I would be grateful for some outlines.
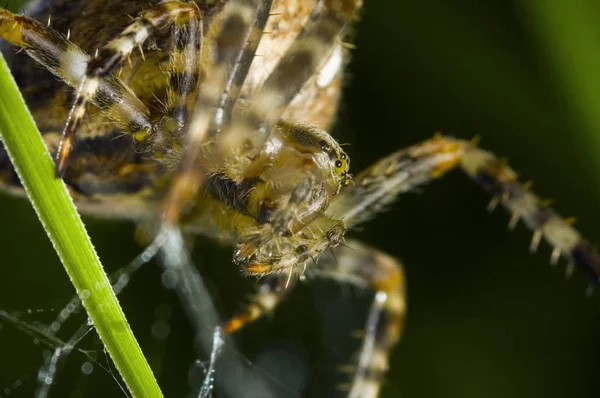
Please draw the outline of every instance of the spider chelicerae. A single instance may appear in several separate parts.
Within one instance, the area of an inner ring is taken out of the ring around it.
[[[78,89],[75,100],[50,80],[45,86],[31,86],[32,98],[37,91],[56,92],[50,105],[30,104],[49,147],[58,153],[58,169],[72,189],[81,210],[112,216],[153,221],[160,210],[162,222],[231,241],[236,247],[235,259],[245,274],[272,275],[262,286],[255,302],[224,326],[231,332],[274,308],[299,277],[313,273],[369,286],[380,293],[371,314],[379,333],[370,333],[360,355],[356,374],[349,386],[351,396],[375,396],[387,365],[387,354],[399,336],[403,314],[402,277],[398,262],[357,242],[343,241],[343,234],[366,219],[399,194],[459,166],[493,193],[495,198],[536,231],[544,231],[555,247],[554,258],[562,253],[596,275],[598,257],[565,221],[555,215],[518,183],[508,166],[469,142],[440,136],[391,155],[350,181],[346,155],[324,130],[333,115],[346,48],[340,40],[346,37],[347,21],[354,12],[354,1],[298,3],[298,24],[289,26],[290,56],[279,59],[286,49],[284,33],[266,25],[265,44],[270,36],[281,48],[280,54],[253,56],[258,39],[248,40],[244,30],[266,24],[288,23],[290,15],[282,16],[275,1],[272,16],[267,2],[230,2],[226,5],[201,3],[199,10],[191,3],[165,2],[147,10],[142,19],[105,26],[95,23],[96,29],[87,28],[85,17],[71,22],[73,10],[52,12],[51,28],[70,33],[69,39],[95,57],[90,58],[59,35],[48,35],[42,25],[15,24],[11,14],[4,13],[3,35],[54,69],[56,74]],[[92,17],[102,21],[100,12],[115,16],[114,5],[105,2],[94,6]],[[135,47],[131,40],[144,40],[143,55],[131,52],[131,67],[127,66],[128,51]],[[32,79],[42,72],[26,70],[16,72],[19,79]],[[95,105],[100,112],[92,115],[87,125],[80,124],[86,111]],[[63,138],[60,134],[71,101],[75,103]],[[15,186],[16,180],[5,162],[5,183]],[[119,12],[139,15],[138,5]],[[30,37],[48,39],[49,50]],[[251,60],[263,60],[261,64],[245,72]],[[236,83],[249,85],[238,93]],[[117,124],[106,124],[105,113]],[[19,38],[20,27],[30,28]],[[128,50],[122,57],[115,50]],[[541,236],[536,232],[533,247]],[[203,31],[205,36],[190,34]]]

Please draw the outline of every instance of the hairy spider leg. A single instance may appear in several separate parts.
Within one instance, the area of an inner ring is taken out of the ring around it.
[[[213,48],[209,49],[209,57],[205,78],[200,86],[195,106],[186,130],[186,145],[179,168],[175,176],[174,181],[167,195],[163,216],[163,220],[171,225],[178,225],[183,208],[191,203],[198,190],[206,181],[206,172],[198,163],[210,128],[219,129],[222,118],[217,115],[217,111],[227,84],[227,77],[239,54],[247,43],[260,4],[260,0],[231,0],[224,8],[219,17],[218,25],[213,43]]]
[[[175,23],[172,29],[172,47],[170,52],[169,75],[166,106],[168,114],[176,124],[172,127],[168,126],[164,130],[172,133],[178,144],[182,145],[183,134],[187,125],[190,113],[196,97],[199,79],[203,34],[203,27],[202,20],[196,15],[192,15],[185,24]],[[167,148],[174,145],[167,144]]]
[[[589,276],[593,286],[600,285],[600,255],[590,242],[583,238],[579,232],[572,226],[574,220],[563,218],[548,206],[548,201],[542,200],[530,190],[530,183],[520,183],[516,172],[503,161],[490,152],[480,149],[473,142],[437,135],[436,137],[392,154],[382,159],[356,177],[353,185],[334,198],[326,213],[333,217],[342,217],[349,228],[369,219],[394,200],[399,193],[405,192],[441,176],[455,167],[459,167],[480,186],[494,196],[488,209],[492,210],[500,203],[511,215],[509,227],[514,229],[519,219],[523,220],[526,226],[534,232],[530,248],[532,252],[536,251],[542,237],[552,246],[551,264],[555,265],[562,254],[568,261],[566,272],[569,277],[576,265]]]
[[[136,47],[140,47],[151,35],[154,31],[167,26],[175,22],[182,24],[188,21],[191,16],[199,14],[199,8],[193,3],[174,1],[165,1],[149,9],[142,11],[124,31],[117,37],[98,50],[97,54],[87,65],[85,72],[81,78],[73,104],[63,131],[63,135],[59,148],[56,161],[57,175],[62,175],[66,167],[68,158],[72,151],[79,126],[86,113],[86,105],[98,95],[101,82],[110,77],[125,61]],[[142,140],[152,131],[148,129],[138,129],[136,133],[131,136],[138,140]]]
[[[318,6],[309,20],[309,25],[292,44],[261,88],[248,101],[250,107],[239,113],[239,118],[234,116],[229,126],[223,126],[223,130],[211,151],[214,164],[223,165],[223,159],[244,159],[261,150],[274,126],[279,123],[282,113],[308,80],[321,68],[336,46],[338,40],[343,36],[348,24],[352,21],[362,2],[357,0],[327,0]],[[219,84],[213,84],[208,80],[201,86],[198,105],[190,122],[189,133],[189,143],[180,169],[171,190],[163,219],[171,223],[177,222],[186,202],[190,202],[206,179],[196,163],[203,144],[209,134],[210,123],[218,123],[210,128],[215,132],[219,130],[223,119],[215,111],[215,103],[221,99],[228,83],[224,71],[220,74],[207,72],[207,79],[214,80]],[[243,181],[257,166],[249,163],[232,161],[226,171],[227,177],[237,182]],[[260,29],[248,29],[247,22],[251,18],[246,18],[245,23],[238,27],[236,32],[249,32],[246,36],[237,33],[235,40],[231,38],[227,41],[216,39],[216,47],[234,42],[236,49],[248,44],[246,39],[256,32],[256,37],[260,33]],[[232,13],[240,7],[236,2],[229,2],[224,9],[224,20],[228,19],[228,12]],[[234,60],[235,52],[220,51],[225,54],[230,54],[228,61]],[[244,41],[240,43],[240,37],[244,37]],[[234,32],[233,28],[226,32]],[[216,72],[220,68],[213,68]]]
[[[255,151],[260,150],[267,140],[274,126],[279,123],[283,112],[309,79],[321,68],[336,47],[337,41],[343,37],[348,26],[354,19],[362,4],[362,0],[326,0],[318,5],[309,19],[308,25],[293,43],[261,88],[249,101],[250,107],[243,112],[243,116],[234,119],[230,128],[223,132],[224,137],[219,141],[220,151],[225,154],[230,154],[239,156],[248,152],[248,144]],[[246,170],[242,167],[239,171],[240,175],[232,178],[237,179],[245,174]]]
[[[78,87],[82,82],[91,59],[89,55],[62,35],[51,28],[44,26],[32,18],[16,15],[4,9],[0,9],[0,37],[25,50],[30,57],[67,84],[73,87]],[[132,90],[119,79],[113,76],[108,76],[98,83],[95,94],[88,100],[98,108],[101,114],[105,115],[119,126],[121,130],[135,137],[139,132],[148,132],[153,128],[149,118],[149,111]],[[72,147],[67,149],[73,142],[64,142],[63,151],[71,151]]]
[[[239,97],[243,83],[246,79],[252,63],[256,55],[256,51],[263,35],[266,23],[270,15],[273,0],[263,0],[260,5],[255,18],[254,23],[246,44],[238,55],[234,65],[231,70],[228,76],[224,92],[223,91],[217,112],[217,115],[222,114],[222,125],[227,125],[231,120],[234,107]],[[209,133],[217,134],[219,131],[215,129]]]
[[[553,248],[551,263],[555,265],[561,255],[567,256],[568,264],[566,272],[569,277],[576,265],[590,277],[592,286],[599,285],[600,267],[600,256],[589,241],[585,240],[573,227],[571,219],[564,219],[548,207],[547,203],[531,192],[528,184],[519,183],[515,172],[493,154],[477,147],[473,142],[441,136],[396,152],[380,160],[357,176],[353,184],[334,197],[324,216],[311,225],[311,229],[317,229],[320,223],[341,219],[347,228],[353,228],[382,211],[402,193],[410,191],[443,175],[454,168],[460,168],[479,185],[494,195],[489,209],[501,204],[512,214],[509,227],[513,229],[520,218],[534,233],[530,248],[532,252],[536,250],[543,236]],[[378,256],[358,243],[353,242],[333,248],[337,261],[329,259],[330,254],[325,249],[334,246],[331,235],[315,233],[310,238],[298,236],[290,240],[303,248],[269,263],[269,257],[259,252],[254,261],[244,267],[245,273],[256,275],[279,274],[306,261],[307,253],[315,257],[321,253],[318,266],[307,268],[306,273],[330,272],[332,277],[354,283],[366,279],[373,290],[386,294],[377,296],[371,312],[371,318],[379,312],[382,325],[373,329],[368,326],[358,367],[347,367],[356,371],[354,380],[345,386],[351,397],[376,397],[388,362],[387,355],[400,336],[404,307],[403,278],[399,264],[383,254],[377,267],[353,266],[353,258],[361,253]],[[252,304],[225,325],[233,331],[257,319],[266,311],[260,306]],[[275,292],[268,289],[260,292],[255,300],[269,302],[269,312],[286,296],[287,292]],[[343,224],[339,227],[337,243],[341,241],[345,231]],[[238,252],[246,253],[251,251],[243,244],[238,246]],[[386,313],[388,304],[392,306],[389,311],[395,315],[390,318]],[[278,244],[276,239],[265,251],[269,251]],[[383,327],[386,331],[380,343],[381,331],[376,331]],[[382,271],[376,269],[385,265]],[[381,277],[383,271],[386,277]]]
[[[358,353],[358,362],[341,366],[342,372],[353,374],[351,382],[339,384],[340,390],[347,392],[348,398],[376,398],[388,369],[390,352],[399,340],[403,330],[406,311],[406,301],[405,278],[402,266],[399,261],[375,249],[353,240],[349,240],[346,246],[340,246],[323,255],[318,266],[309,271],[317,276],[329,278],[372,290],[376,294],[367,318],[362,345]]]
[[[339,388],[351,398],[377,398],[384,377],[388,369],[390,352],[398,341],[403,329],[406,307],[405,280],[402,266],[397,260],[383,253],[351,239],[346,245],[334,248],[332,252],[326,252],[322,254],[317,265],[306,271],[310,277],[324,277],[363,288],[370,289],[375,292],[374,300],[368,316],[363,336],[363,342],[356,363],[341,365],[340,369],[345,373],[353,373],[352,381],[340,383]],[[288,287],[286,277],[276,276],[262,283],[258,291],[243,309],[224,323],[223,330],[227,333],[233,333],[266,315],[271,314],[282,301],[289,296],[297,280],[293,279]]]
[[[398,151],[374,164],[356,177],[353,184],[343,189],[340,194],[333,198],[323,217],[316,222],[317,227],[311,227],[315,234],[303,234],[305,239],[301,240],[300,236],[296,237],[296,249],[304,246],[303,250],[293,250],[286,256],[282,256],[276,259],[269,259],[267,255],[262,256],[252,239],[248,239],[237,247],[236,256],[241,259],[255,255],[252,262],[244,266],[244,272],[253,275],[262,276],[284,271],[288,267],[292,267],[304,261],[310,261],[335,243],[339,243],[345,232],[345,226],[351,228],[368,220],[387,205],[395,200],[398,194],[409,191],[422,184],[442,175],[459,162],[462,155],[462,149],[452,143],[437,138],[419,145]],[[334,220],[343,220],[344,224],[338,223],[338,235],[328,235],[322,231],[327,231],[327,227],[321,228],[321,232],[317,234],[319,223],[331,226]],[[254,320],[260,317],[259,306],[242,311],[240,318]],[[232,324],[239,324],[242,320],[234,317],[226,326],[235,329]],[[278,239],[269,239],[272,243],[265,251],[269,252],[270,247],[277,246]],[[262,242],[263,232],[256,232],[256,238]],[[274,291],[266,290],[264,294],[272,295]],[[251,317],[244,315],[244,313],[254,313]],[[334,236],[339,238],[332,240]]]
[[[293,290],[296,281],[291,281],[292,285],[287,285],[286,277],[278,276],[266,280],[259,285],[257,292],[250,297],[249,303],[242,308],[238,313],[233,316],[223,324],[223,330],[225,333],[232,334],[262,317],[262,316],[272,314],[281,301],[288,297]]]

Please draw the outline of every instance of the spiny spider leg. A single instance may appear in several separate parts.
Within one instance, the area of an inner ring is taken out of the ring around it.
[[[387,255],[356,241],[352,240],[345,245],[334,248],[332,253],[327,251],[322,254],[317,265],[306,270],[310,276],[325,277],[375,291],[375,298],[368,317],[362,345],[356,363],[341,366],[343,373],[353,373],[352,381],[339,384],[340,389],[347,392],[349,398],[377,398],[384,376],[388,369],[390,352],[399,339],[403,328],[406,306],[404,274],[400,263]],[[286,287],[287,280],[282,276],[277,276],[262,283],[258,292],[252,297],[251,302],[225,323],[223,328],[226,333],[233,333],[255,321],[264,315],[272,313],[275,309],[290,293],[296,282],[292,279],[292,285]]]
[[[520,184],[514,171],[490,152],[480,149],[472,142],[448,137],[437,136],[432,139],[399,151],[382,159],[358,175],[350,186],[334,197],[323,217],[311,224],[310,230],[317,229],[328,233],[311,233],[305,230],[286,240],[273,239],[269,245],[251,250],[244,245],[238,246],[238,252],[245,253],[255,250],[255,260],[243,268],[246,273],[255,275],[284,274],[309,261],[306,257],[320,255],[318,265],[306,268],[306,272],[329,273],[333,277],[353,283],[364,281],[375,291],[385,293],[377,295],[370,317],[380,319],[375,327],[368,328],[353,382],[347,386],[351,397],[376,397],[380,387],[380,382],[387,368],[389,351],[399,338],[404,310],[403,278],[399,264],[385,255],[379,254],[355,242],[333,248],[337,261],[325,250],[340,243],[345,232],[344,224],[338,224],[337,239],[330,235],[327,227],[338,219],[343,220],[348,228],[354,227],[380,212],[402,192],[406,192],[443,175],[458,166],[477,183],[494,195],[491,205],[501,204],[512,214],[510,228],[514,226],[520,217],[534,233],[531,248],[536,249],[542,236],[554,247],[551,261],[554,265],[562,253],[568,260],[567,274],[571,273],[576,265],[589,275],[594,286],[599,285],[600,267],[600,255],[572,226],[570,220],[561,218],[530,190],[528,184]],[[258,306],[245,310],[227,324],[230,328],[240,327],[260,317],[262,313]],[[297,250],[279,251],[285,254],[276,259],[269,257],[274,248],[286,244]],[[284,296],[267,290],[265,296],[273,306],[279,303]],[[363,256],[376,256],[380,261],[355,262]],[[366,268],[366,263],[376,265]]]
[[[591,279],[592,284],[596,286],[600,284],[600,256],[589,241],[585,240],[573,226],[571,219],[564,219],[548,207],[547,203],[529,190],[529,184],[519,183],[516,173],[494,154],[478,148],[475,144],[467,141],[448,137],[437,136],[432,139],[397,152],[382,159],[356,177],[353,185],[334,198],[326,213],[332,217],[341,217],[350,228],[370,218],[394,200],[399,193],[408,191],[441,175],[458,166],[479,185],[494,195],[490,205],[490,209],[501,203],[511,214],[510,228],[514,227],[520,218],[534,234],[530,248],[534,252],[543,236],[553,249],[551,263],[555,264],[561,255],[568,257],[567,275],[573,272],[574,266],[579,266]]]
[[[343,365],[341,369],[345,373],[353,373],[352,382],[340,384],[340,389],[347,392],[349,398],[376,398],[389,365],[389,354],[398,341],[403,330],[406,307],[405,279],[402,265],[395,259],[373,248],[352,240],[347,242],[347,246],[338,246],[332,251],[323,254],[317,267],[312,268],[309,272],[314,275],[333,279],[373,290],[376,294],[367,319],[362,346],[358,354],[358,360],[356,364]]]
[[[86,112],[86,105],[98,96],[100,83],[115,72],[129,56],[135,48],[142,45],[151,35],[154,31],[167,26],[174,22],[181,24],[185,23],[192,15],[199,15],[199,10],[195,4],[176,1],[164,1],[156,6],[141,12],[134,20],[118,37],[112,40],[98,51],[97,56],[88,63],[85,73],[81,78],[74,102],[64,129],[56,161],[57,175],[62,175],[65,170],[68,158],[73,148],[79,126]],[[138,130],[139,134],[133,135],[138,139],[143,139],[150,131],[144,129]]]
[[[198,163],[202,150],[202,145],[206,143],[209,129],[219,130],[222,118],[217,115],[218,108],[226,88],[228,73],[235,63],[237,57],[246,44],[254,23],[256,12],[260,4],[260,0],[231,0],[223,9],[213,42],[214,46],[209,51],[209,63],[206,69],[206,77],[200,86],[196,104],[187,129],[187,142],[179,168],[167,197],[163,216],[163,220],[172,225],[178,224],[184,206],[188,204],[205,182],[206,176],[206,171],[202,169]]]
[[[260,284],[257,292],[250,298],[250,302],[242,308],[243,309],[223,324],[223,332],[231,334],[260,318],[266,314],[272,314],[275,309],[293,290],[293,285],[295,281],[291,281],[292,285],[287,286],[287,277],[279,276],[268,279]]]
[[[80,85],[91,57],[62,35],[51,28],[44,26],[32,18],[13,14],[4,9],[0,9],[0,37],[23,49],[35,60],[45,68],[70,86],[75,87]],[[137,98],[136,94],[119,79],[110,75],[99,83],[95,94],[90,100],[100,111],[116,123],[123,131],[133,136],[140,134],[144,135],[152,129],[147,107]]]

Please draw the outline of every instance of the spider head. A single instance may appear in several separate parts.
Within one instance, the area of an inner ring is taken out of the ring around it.
[[[300,123],[294,124],[283,122],[279,124],[278,134],[283,140],[301,153],[311,156],[318,168],[328,175],[333,186],[334,195],[338,193],[340,189],[350,184],[352,176],[349,173],[350,159],[333,137],[325,131],[313,125]]]
[[[341,188],[349,185],[352,177],[349,172],[350,160],[347,154],[342,150],[340,146],[331,136],[327,135],[320,142],[321,149],[328,154],[332,165],[333,173],[336,177],[337,181],[340,185]]]
[[[336,174],[340,177],[342,187],[345,187],[349,185],[352,179],[352,175],[349,172],[350,160],[347,154],[340,150],[339,159],[335,161],[335,166]]]

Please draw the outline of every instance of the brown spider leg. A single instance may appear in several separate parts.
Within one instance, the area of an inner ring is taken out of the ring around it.
[[[251,262],[244,266],[244,272],[253,274],[272,273],[287,273],[286,286],[290,283],[294,274],[303,273],[307,262],[315,258],[326,249],[339,243],[339,239],[328,239],[327,236],[335,236],[339,226],[337,221],[327,220],[327,225],[321,222],[325,232],[325,238],[314,238],[309,231],[302,232],[305,227],[320,217],[323,211],[329,204],[330,196],[325,190],[322,183],[318,185],[313,177],[309,177],[300,181],[289,197],[287,203],[273,211],[265,222],[252,231],[248,231],[238,244],[238,249],[235,254],[236,261],[246,264],[246,259],[252,258]]]
[[[97,96],[102,82],[121,66],[135,48],[142,45],[155,30],[169,25],[174,22],[184,23],[193,15],[198,15],[199,11],[195,3],[190,3],[174,1],[166,1],[140,13],[138,17],[116,38],[112,40],[98,51],[97,56],[88,63],[85,73],[81,78],[73,105],[70,111],[69,116],[63,131],[63,135],[56,161],[57,174],[62,175],[77,135],[78,128],[86,113],[86,105]]]
[[[345,29],[361,5],[361,1],[325,1],[317,7],[310,18],[309,25],[294,42],[262,87],[250,100],[250,107],[225,130],[217,143],[217,151],[221,159],[237,159],[259,149],[264,143],[274,125],[279,122],[281,115],[289,103],[305,84],[321,67],[332,53],[338,39],[342,37]],[[301,191],[309,191],[316,187],[316,182],[328,177],[319,175],[313,181],[310,177],[303,179],[299,172],[295,177],[296,185],[291,189],[288,203],[276,209],[267,225],[259,226],[256,231],[246,234],[236,253],[236,261],[244,263],[249,258],[273,244],[287,247],[284,253],[271,259],[261,255],[247,266],[244,271],[253,274],[287,272],[291,275],[296,267],[306,262],[306,257],[314,257],[333,244],[338,244],[328,239],[325,246],[322,240],[302,237],[291,247],[278,239],[279,235],[286,235],[292,231],[294,223],[297,230],[318,217],[327,206],[331,195],[337,193],[338,188],[327,187],[313,202],[322,204],[318,206],[307,205],[314,196],[295,194]],[[227,169],[227,176],[234,181],[244,181],[264,160],[259,156],[249,164],[235,165]],[[324,230],[323,236],[335,236],[338,229],[333,225]],[[187,185],[199,185],[200,176],[188,180]],[[297,213],[302,206],[307,207],[300,217]],[[322,152],[322,147],[319,143],[314,149]],[[259,213],[256,217],[259,222],[264,223]],[[293,263],[294,259],[305,259],[300,263]],[[302,146],[306,143],[291,143]],[[309,189],[303,189],[306,184]]]
[[[318,71],[331,55],[337,41],[343,36],[348,25],[354,18],[363,1],[359,0],[326,0],[315,10],[306,27],[285,54],[261,88],[250,100],[250,109],[243,111],[243,117],[234,119],[231,126],[220,140],[220,149],[222,153],[234,156],[248,152],[248,144],[255,150],[260,150],[268,138],[272,129],[280,120],[281,116],[288,105],[309,79]]]
[[[343,219],[347,226],[351,228],[372,218],[397,198],[398,194],[410,191],[417,187],[430,181],[458,165],[464,152],[464,144],[458,144],[453,140],[435,138],[396,152],[383,158],[353,178],[352,183],[333,198],[329,207],[325,213],[331,217]]]
[[[6,10],[0,8],[0,36],[9,42],[25,50],[27,54],[56,76],[72,87],[76,87],[80,85],[91,58],[77,46],[67,40],[64,36],[50,28],[44,26],[35,20],[30,18],[13,14]],[[106,115],[118,125],[122,130],[137,139],[144,136],[152,130],[148,109],[137,97],[134,92],[119,79],[111,76],[99,82],[95,96],[90,100],[102,113]],[[69,152],[72,142],[64,142],[63,151]]]
[[[218,114],[222,112],[222,124],[227,125],[231,120],[233,109],[239,97],[242,86],[248,74],[251,65],[256,55],[256,51],[263,35],[265,26],[269,17],[273,0],[265,0],[258,6],[260,7],[257,11],[253,27],[248,38],[247,43],[239,54],[228,76],[225,88],[219,104]],[[215,129],[213,133],[219,133]]]
[[[290,294],[293,289],[294,285],[286,286],[286,277],[279,276],[271,278],[260,284],[258,291],[251,297],[250,302],[240,311],[223,324],[223,328],[224,332],[231,334],[251,323],[268,314],[272,314],[276,307]]]
[[[238,55],[246,44],[254,23],[256,12],[260,4],[260,0],[231,0],[224,8],[219,19],[219,25],[215,31],[214,47],[210,49],[210,56],[209,63],[206,69],[206,77],[200,86],[196,104],[187,129],[187,141],[180,167],[167,196],[163,217],[168,224],[175,225],[180,221],[180,217],[185,205],[187,205],[206,181],[206,171],[198,164],[202,152],[202,145],[205,144],[209,129],[219,130],[222,119],[217,114],[218,107],[226,87],[228,74]]]
[[[397,342],[402,332],[405,314],[405,300],[404,277],[402,267],[398,261],[384,254],[355,241],[351,241],[345,246],[335,248],[333,254],[326,252],[320,257],[318,267],[310,270],[311,275],[330,278],[372,289],[376,294],[367,322],[363,343],[358,356],[358,364],[341,366],[344,372],[353,372],[354,376],[351,382],[341,384],[340,388],[348,392],[348,396],[354,398],[376,398],[388,366],[390,352]],[[252,299],[250,304],[224,324],[224,330],[229,333],[233,333],[263,316],[272,312],[290,293],[295,284],[286,287],[287,279],[285,275],[280,275],[262,284],[259,291]]]
[[[548,242],[553,249],[550,261],[552,265],[556,264],[561,255],[567,258],[566,276],[570,277],[577,265],[592,281],[587,293],[591,294],[592,288],[600,285],[600,255],[594,246],[588,241],[572,226],[574,219],[565,219],[548,206],[549,202],[541,199],[531,191],[528,183],[523,184],[518,181],[516,172],[506,165],[506,162],[498,158],[490,152],[482,150],[474,146],[468,146],[463,142],[465,149],[464,155],[461,161],[461,168],[479,185],[489,192],[494,195],[490,208],[491,211],[495,204],[499,203],[511,214],[510,229],[514,228],[519,219],[523,219],[525,225],[534,232],[530,248],[530,252],[535,252],[542,237]]]
[[[359,352],[357,364],[342,365],[342,371],[353,374],[351,382],[341,384],[340,389],[346,391],[349,398],[377,398],[384,377],[388,369],[390,352],[397,343],[403,330],[406,306],[405,280],[402,265],[395,259],[377,250],[355,241],[349,241],[346,246],[340,246],[334,249],[332,254],[326,253],[320,259],[318,267],[309,271],[316,276],[323,276],[370,289],[376,293],[366,324],[362,346]]]
[[[346,229],[344,222],[326,217],[321,217],[300,231],[290,236],[279,236],[271,235],[269,240],[262,239],[263,231],[260,227],[253,231],[249,232],[248,236],[237,246],[234,255],[234,261],[241,265],[241,271],[245,274],[259,277],[275,275],[286,275],[288,284],[293,280],[292,276],[302,276],[307,269],[309,262],[314,263],[323,252],[342,243]]]
[[[176,23],[172,29],[172,48],[170,53],[169,72],[169,78],[166,103],[167,113],[175,121],[174,134],[178,139],[188,123],[188,116],[196,97],[200,67],[200,63],[203,29],[203,23],[195,16],[191,16],[185,25]]]
[[[472,143],[467,141],[448,137],[437,136],[432,139],[397,152],[382,159],[356,177],[353,185],[334,198],[326,213],[332,217],[342,217],[349,228],[367,220],[379,212],[396,198],[399,193],[405,192],[442,175],[455,167],[459,167],[479,185],[494,195],[489,209],[501,204],[511,213],[510,229],[515,227],[519,219],[523,220],[526,226],[535,232],[529,249],[534,252],[543,236],[553,249],[551,263],[555,265],[561,255],[567,257],[568,262],[566,273],[570,277],[576,265],[590,277],[592,286],[598,286],[600,282],[600,254],[572,225],[572,219],[564,219],[548,206],[548,203],[530,191],[530,184],[518,182],[517,174],[500,159],[490,152],[481,149]]]
[[[325,62],[332,52],[338,39],[343,36],[348,23],[353,19],[362,2],[358,0],[326,0],[315,12],[319,14],[310,18],[309,25],[294,42],[262,87],[250,100],[250,108],[242,113],[242,117],[233,119],[232,124],[222,132],[213,154],[219,161],[212,163],[223,164],[222,159],[238,159],[260,149],[268,137],[270,131],[278,122],[285,108],[308,80]],[[209,135],[209,130],[219,131],[222,118],[218,114],[218,106],[227,85],[227,66],[235,62],[239,49],[246,45],[251,32],[249,21],[256,21],[255,17],[259,3],[253,0],[254,9],[232,0],[224,7],[222,25],[233,24],[231,28],[221,30],[216,39],[215,59],[207,74],[207,80],[203,83],[194,115],[190,123],[187,146],[181,166],[169,194],[163,218],[170,223],[178,222],[184,205],[191,200],[205,182],[206,177],[197,163],[201,152],[201,146]],[[251,165],[238,164],[228,168],[227,173],[235,181],[242,181]]]

